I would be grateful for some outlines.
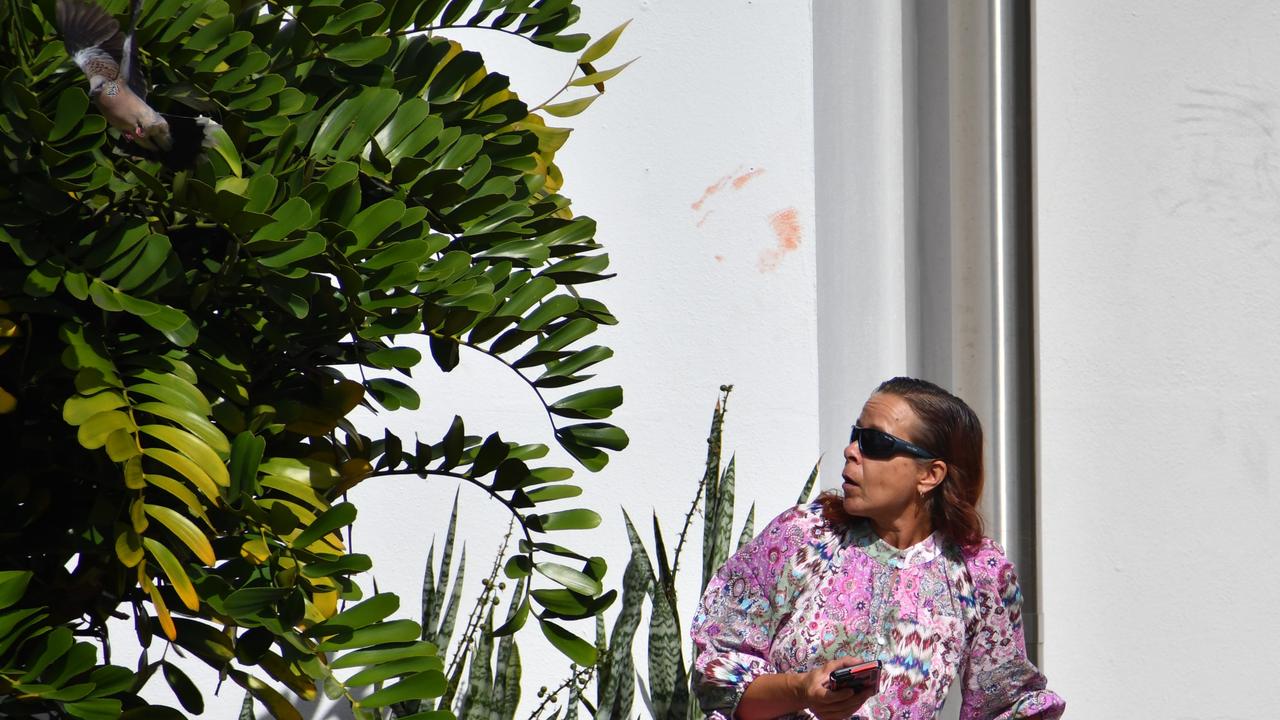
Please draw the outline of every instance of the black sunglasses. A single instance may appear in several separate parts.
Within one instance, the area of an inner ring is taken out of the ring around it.
[[[898,454],[905,454],[923,460],[932,460],[941,459],[937,455],[918,446],[882,431],[870,428],[864,428],[853,424],[849,443],[857,442],[860,451],[864,457],[879,460],[888,459]]]

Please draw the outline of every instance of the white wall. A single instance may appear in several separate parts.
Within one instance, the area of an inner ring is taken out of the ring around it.
[[[709,420],[721,383],[734,383],[726,429],[725,452],[738,451],[739,527],[751,502],[758,499],[757,529],[792,503],[818,454],[811,22],[808,8],[785,0],[723,0],[710,4],[671,0],[594,0],[583,4],[582,29],[597,37],[627,19],[634,19],[609,59],[638,61],[608,85],[607,93],[582,116],[565,122],[578,128],[558,158],[575,211],[595,218],[618,277],[582,290],[605,301],[622,322],[591,341],[613,347],[616,357],[602,366],[601,384],[622,384],[627,401],[614,418],[631,436],[631,445],[597,475],[582,471],[576,478],[586,491],[579,504],[601,512],[606,524],[592,533],[549,539],[606,556],[610,566],[607,583],[618,587],[629,552],[619,508],[626,507],[648,541],[651,509],[657,509],[672,547],[702,472]],[[446,376],[428,360],[415,375],[425,406],[419,411],[356,420],[374,438],[384,420],[407,436],[441,437],[455,412],[464,416],[471,432],[500,430],[505,439],[554,444],[552,432],[530,388],[492,360],[464,352],[460,368]],[[417,618],[423,566],[433,534],[442,540],[456,484],[411,478],[369,480],[350,494],[360,509],[352,549],[372,555],[378,587],[402,597],[401,617]],[[454,39],[485,54],[489,69],[511,75],[514,89],[533,105],[561,86],[572,67],[572,57],[537,48],[511,36],[465,30]],[[462,488],[460,530],[468,544],[467,598],[474,598],[508,522],[502,508],[475,489]],[[567,674],[568,661],[548,646],[533,622],[519,635],[525,676],[521,718],[534,709],[538,685],[554,685]],[[701,548],[700,519],[685,552],[686,571],[680,589],[686,626],[698,593]],[[220,698],[207,698],[206,718],[234,717],[244,692],[228,682]],[[307,717],[336,717],[325,703]],[[576,631],[593,638],[594,625],[583,621]],[[158,699],[167,696],[159,679],[151,684]],[[132,630],[119,626],[119,643],[128,640]],[[215,679],[206,674],[200,685],[212,688]],[[644,629],[636,645],[643,659]]]
[[[1273,2],[1038,2],[1036,40],[1042,558],[1045,667],[1054,687],[1067,698],[1073,718],[1277,718],[1272,690],[1280,657],[1280,618],[1273,608],[1280,581],[1274,549],[1280,540],[1280,382],[1275,359],[1280,353],[1280,143],[1275,134],[1280,116],[1280,17]]]

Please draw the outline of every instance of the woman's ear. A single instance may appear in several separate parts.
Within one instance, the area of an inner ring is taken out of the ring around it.
[[[936,488],[947,476],[948,469],[945,461],[934,459],[922,465],[922,472],[917,482],[917,490],[920,496],[923,497]]]

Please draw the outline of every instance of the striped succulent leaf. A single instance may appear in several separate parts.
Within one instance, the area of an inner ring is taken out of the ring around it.
[[[722,396],[718,398],[713,413],[710,432],[707,440],[708,448],[703,477],[700,484],[700,490],[703,494],[703,514],[704,520],[703,547],[707,548],[713,545],[714,528],[711,522],[713,498],[718,495],[717,481],[721,474],[720,466],[724,417],[727,410],[727,400],[733,385],[721,386]],[[704,561],[702,579],[702,587],[706,586],[715,568],[708,568]]]
[[[702,586],[703,590],[711,578],[728,557],[732,528],[735,500],[736,457],[731,457],[717,486],[718,492],[713,496],[708,495],[707,506],[710,510],[706,519],[707,526],[711,528],[711,544],[704,547],[704,581]]]
[[[503,635],[497,642],[493,687],[494,700],[487,720],[513,720],[520,697],[520,683],[522,672],[519,659],[519,651],[514,635]],[[525,579],[520,577],[513,591],[506,622],[511,623],[517,615],[524,600]],[[483,661],[488,662],[487,656]]]
[[[740,533],[735,550],[740,549],[754,537],[755,504],[754,502],[750,508],[742,529]]]
[[[797,505],[804,504],[808,502],[814,486],[818,477],[821,463],[821,456],[812,469],[797,499]]]
[[[630,521],[624,514],[632,549],[631,558],[624,572],[622,606],[613,628],[607,660],[608,672],[598,675],[599,688],[597,720],[625,719],[629,716],[634,697],[634,676],[633,643],[641,618],[644,598],[652,591],[652,571],[644,548]]]

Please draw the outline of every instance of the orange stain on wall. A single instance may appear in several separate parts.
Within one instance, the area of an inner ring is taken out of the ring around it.
[[[802,239],[798,211],[794,208],[787,208],[770,216],[769,223],[777,239],[777,245],[762,252],[760,256],[758,265],[761,272],[770,272],[776,270],[786,254],[796,250],[800,245]]]
[[[764,168],[759,168],[743,174],[733,179],[732,183],[735,190],[739,190],[754,178],[765,172]]]
[[[695,211],[700,211],[702,207],[709,198],[717,193],[722,189],[730,182],[732,176],[726,175],[707,187],[701,197],[690,206]]]

